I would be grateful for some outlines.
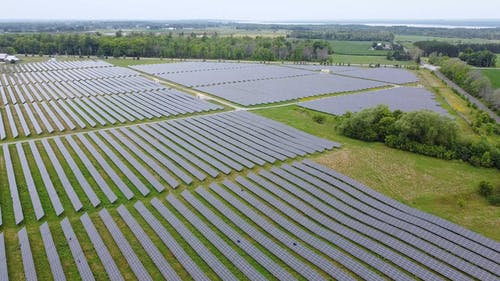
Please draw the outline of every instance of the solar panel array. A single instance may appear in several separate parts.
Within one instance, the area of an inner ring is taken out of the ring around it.
[[[356,91],[384,86],[385,83],[402,84],[419,81],[418,77],[410,71],[396,68],[371,68],[313,65],[281,65],[199,62],[178,63],[134,66],[135,69],[193,88],[242,105],[249,106],[258,104],[278,102],[325,94]],[[316,71],[326,69],[337,75],[318,74]]]
[[[41,220],[45,215],[45,209],[58,215],[65,211],[61,203],[68,200],[75,211],[79,211],[85,207],[98,207],[102,202],[113,203],[120,197],[131,199],[137,195],[147,196],[153,189],[161,193],[166,186],[177,188],[181,183],[190,184],[197,180],[201,181],[231,172],[297,157],[334,148],[339,144],[320,139],[284,125],[247,112],[241,111],[194,117],[162,122],[60,137],[11,145],[3,144],[3,155],[5,162],[5,172],[11,194],[16,224],[24,222],[24,209],[33,210],[36,220]],[[22,205],[19,192],[25,192],[30,196],[32,208]],[[41,202],[39,195],[40,190],[49,194],[50,202]],[[34,182],[33,175],[41,174],[41,181]],[[26,154],[33,155],[34,163],[29,163]],[[55,170],[56,177],[49,175],[48,169]],[[19,189],[25,184],[28,189]],[[126,182],[134,184],[132,189]]]
[[[309,75],[312,74],[308,71],[297,69],[280,67],[280,66],[260,64],[261,65],[246,65],[236,68],[231,68],[231,67],[208,70],[173,72],[162,74],[155,74],[156,76],[190,87],[200,87],[217,85],[230,84],[253,81],[276,79]]]
[[[449,222],[419,211],[386,197],[363,185],[335,171],[308,160],[304,160],[254,172],[205,187],[201,186],[191,191],[185,190],[178,195],[170,194],[164,199],[154,198],[149,202],[138,201],[132,206],[120,205],[113,213],[105,208],[92,215],[86,213],[78,220],[70,221],[66,218],[60,223],[44,223],[40,228],[41,238],[23,228],[18,234],[25,278],[36,280],[40,256],[33,246],[42,240],[52,276],[57,280],[70,279],[69,271],[75,268],[82,280],[137,278],[141,280],[165,279],[180,280],[191,278],[195,280],[219,279],[224,280],[246,279],[263,280],[274,278],[281,280],[325,280],[329,279],[348,280],[498,280],[500,276],[500,244]],[[73,260],[62,267],[60,254],[68,248]],[[54,244],[53,232],[64,234],[65,239]],[[0,233],[0,259],[4,253],[3,233]],[[5,258],[0,260],[0,268],[6,267]],[[102,272],[92,268],[105,268]],[[83,232],[74,231],[83,228]]]
[[[379,82],[346,77],[336,76],[327,74],[313,73],[314,74],[302,76],[268,80],[263,80],[230,84],[226,84],[196,88],[202,91],[216,96],[242,105],[249,106],[258,104],[279,102],[320,95],[356,91],[385,86],[388,84]]]
[[[174,90],[167,89],[162,85],[139,76],[139,73],[129,69],[111,66],[103,62],[82,62],[68,64],[63,61],[57,70],[47,67],[43,68],[37,65],[26,64],[21,67],[24,72],[3,72],[0,76],[0,141],[9,138],[26,137],[109,125],[185,114],[222,109],[221,107]],[[68,68],[81,66],[83,68]],[[55,67],[57,63],[49,65]]]
[[[337,96],[319,99],[311,101],[299,103],[300,106],[310,109],[336,115],[342,115],[348,112],[356,112],[382,104],[388,106],[392,111],[399,110],[406,112],[421,110],[430,110],[444,115],[448,114],[435,99],[435,95],[423,88],[405,87],[396,87],[389,89],[346,95]]]
[[[3,71],[16,72],[46,71],[68,69],[94,68],[103,67],[112,67],[113,65],[109,63],[99,60],[85,60],[83,61],[77,60],[73,61],[50,61],[30,63],[22,64],[8,65],[4,65],[1,67]]]
[[[353,77],[380,81],[395,84],[403,84],[417,82],[419,81],[419,78],[413,73],[411,71],[399,68],[388,67],[368,68],[364,67],[342,66],[309,65],[289,65],[290,67],[313,71],[328,70],[332,73],[342,75]]]

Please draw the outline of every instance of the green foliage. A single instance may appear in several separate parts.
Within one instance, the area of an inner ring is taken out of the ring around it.
[[[500,110],[500,92],[496,93],[492,90],[491,83],[488,78],[483,75],[479,70],[473,69],[464,62],[457,58],[451,59],[442,58],[438,63],[441,67],[440,71],[464,90],[472,95],[482,99],[487,102],[490,107],[494,110]]]
[[[323,124],[325,121],[325,117],[322,115],[314,115],[313,118],[314,122],[318,123],[319,124]]]
[[[383,142],[388,146],[399,149],[442,159],[460,159],[475,166],[500,168],[500,147],[490,144],[486,139],[476,140],[469,140],[460,137],[457,123],[448,117],[442,116],[437,113],[425,110],[406,113],[398,111],[391,112],[386,106],[378,106],[374,108],[366,109],[357,113],[348,113],[341,117],[337,128],[340,133],[349,137],[366,141],[376,141]]]
[[[416,42],[413,44],[424,52],[424,56],[428,56],[432,53],[436,53],[445,56],[453,57],[457,57],[459,54],[459,50],[457,46],[449,43],[447,42],[434,40],[432,41],[422,41]]]
[[[480,195],[486,197],[492,194],[493,190],[493,187],[491,183],[486,181],[481,181],[479,185],[479,189],[478,191]]]
[[[166,34],[144,33],[135,33],[125,34],[118,30],[114,36],[105,36],[97,33],[73,34],[52,34],[48,33],[36,34],[6,34],[0,35],[0,49],[13,48],[22,54],[42,54],[51,55],[60,54],[86,56],[90,55],[119,57],[123,56],[134,57],[192,58],[205,59],[225,59],[240,60],[245,59],[263,61],[288,60],[299,61],[326,61],[333,51],[328,41],[288,39],[282,37],[273,38],[263,37],[220,37],[216,35],[199,37],[195,34],[190,36]]]
[[[352,138],[368,141],[383,141],[386,133],[390,130],[395,120],[394,115],[386,105],[380,105],[379,106],[361,111],[353,114],[347,113],[345,117],[338,127],[341,133]]]
[[[479,185],[478,190],[479,195],[483,196],[490,204],[496,206],[500,206],[500,186],[494,187],[493,186],[490,182],[486,181],[481,181]]]
[[[456,142],[458,134],[458,127],[455,122],[451,119],[434,112],[422,110],[403,114],[394,124],[394,135],[402,142],[417,142],[425,145],[450,147]]]
[[[475,52],[472,51],[472,49],[469,49],[459,55],[459,58],[463,61],[468,62],[466,63],[473,66],[482,67],[495,67],[496,65],[496,54],[490,51],[486,50]]]

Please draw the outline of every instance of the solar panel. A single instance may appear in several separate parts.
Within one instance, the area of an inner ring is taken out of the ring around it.
[[[249,278],[253,280],[267,280],[254,268],[239,254],[232,248],[220,237],[212,230],[192,212],[174,196],[171,193],[167,198],[167,199],[187,221],[191,222],[191,223],[197,230],[201,232],[203,236],[207,239],[224,255],[242,272]]]
[[[107,273],[110,280],[115,280],[119,281],[124,279],[121,273],[111,255],[108,249],[87,213],[79,218],[92,243],[99,257],[104,268]]]
[[[51,234],[50,229],[47,222],[46,222],[40,226],[40,231],[42,238],[45,250],[49,263],[53,278],[57,281],[62,281],[66,280],[61,262]]]
[[[20,199],[17,186],[16,180],[9,149],[8,145],[4,143],[3,148],[3,153],[5,160],[5,165],[9,187],[10,193],[12,200],[14,215],[16,225],[19,225],[24,219],[24,217]]]
[[[60,223],[65,237],[70,249],[75,263],[82,279],[83,280],[87,281],[87,280],[91,281],[95,280],[92,272],[89,266],[85,255],[70,223],[68,218],[64,218]]]
[[[4,236],[3,232],[1,233],[0,234],[0,281],[7,281],[9,280],[7,263],[7,259],[6,255],[5,246]]]
[[[153,199],[151,203],[156,209],[182,237],[209,266],[222,280],[234,280],[235,276],[224,266],[218,258],[208,250],[200,240],[169,210],[157,199]]]
[[[117,208],[118,212],[130,229],[134,234],[136,238],[153,261],[158,269],[167,280],[181,280],[177,274],[166,260],[163,255],[154,244],[147,234],[137,222],[126,208],[122,205]]]
[[[77,212],[83,207],[82,203],[78,197],[64,171],[56,155],[47,140],[48,139],[42,139],[42,144],[52,164],[55,169],[59,179],[74,208]]]
[[[21,253],[22,261],[24,269],[24,276],[27,281],[37,281],[37,275],[34,262],[29,240],[27,232],[26,227],[24,227],[18,232],[19,246]]]
[[[60,138],[54,138],[54,141],[57,147],[68,164],[72,172],[75,176],[80,186],[83,190],[94,207],[98,206],[101,203],[95,192],[90,185],[81,171],[79,167],[74,160],[62,142]]]
[[[99,213],[100,216],[111,235],[113,239],[127,261],[128,264],[136,276],[140,280],[152,280],[150,275],[134,251],[125,237],[116,224],[107,210],[103,208]]]
[[[207,276],[203,272],[177,242],[173,237],[161,223],[152,214],[144,205],[142,202],[138,202],[133,205],[136,209],[149,225],[155,232],[178,260],[194,280],[207,280]]]
[[[222,202],[218,200],[202,188],[197,188],[196,192],[206,200],[215,208],[223,214],[237,226],[281,260],[303,276],[311,280],[319,280],[323,278],[315,271],[307,265],[303,263],[284,249],[284,248],[266,236],[260,231],[249,224],[244,220],[225,206]]]
[[[21,143],[17,143],[16,148],[23,172],[26,184],[35,214],[36,219],[39,220],[45,215],[34,181],[32,177],[31,173],[25,153]]]

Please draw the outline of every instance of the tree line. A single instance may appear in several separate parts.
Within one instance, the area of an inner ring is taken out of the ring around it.
[[[485,101],[486,105],[496,112],[500,112],[500,89],[493,90],[490,80],[486,77],[478,70],[472,68],[458,58],[451,58],[439,56],[434,53],[429,58],[430,63],[441,66],[440,71],[447,77],[458,85],[468,93]]]
[[[293,40],[282,37],[273,38],[261,37],[223,37],[216,34],[212,36],[180,33],[179,35],[146,33],[132,33],[124,36],[122,32],[117,32],[115,36],[104,35],[97,33],[52,34],[48,33],[24,34],[0,34],[0,52],[8,49],[9,53],[30,54],[120,57],[124,56],[135,57],[191,58],[207,59],[249,60],[268,61],[282,60],[299,61],[326,61],[333,52],[331,45],[325,40]]]
[[[474,52],[472,49],[468,49],[464,52],[460,53],[459,58],[463,61],[470,65],[480,67],[495,67],[496,65],[496,54],[492,53],[492,52],[487,50],[479,51]]]
[[[433,41],[418,41],[413,44],[423,51],[425,56],[427,56],[434,52],[445,56],[454,57],[458,57],[461,52],[471,51],[476,52],[485,51],[489,51],[495,53],[500,53],[500,43],[467,43],[453,44],[443,41],[431,40]]]

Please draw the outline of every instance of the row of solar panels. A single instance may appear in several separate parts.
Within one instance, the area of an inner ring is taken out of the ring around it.
[[[83,60],[85,61],[51,61],[30,63],[11,65],[4,65],[1,70],[3,72],[22,72],[45,71],[61,70],[70,69],[95,68],[110,67],[114,66],[113,65],[103,61]]]
[[[256,165],[263,165],[333,148],[336,144],[300,132],[292,128],[246,112],[232,112],[129,127],[56,138],[2,146],[9,189],[11,194],[15,223],[19,224],[25,219],[19,193],[19,186],[27,186],[27,192],[31,200],[36,219],[40,220],[51,207],[58,216],[63,212],[61,201],[69,200],[75,211],[79,211],[87,201],[95,208],[101,203],[101,198],[111,203],[117,201],[116,188],[120,191],[119,195],[129,199],[139,192],[144,196],[148,195],[151,187],[160,193],[167,185],[175,189],[180,183],[191,184],[195,179],[202,181],[208,177],[216,177],[221,173],[227,174],[234,170],[241,171],[244,167],[252,168]],[[46,190],[50,197],[51,202],[41,202],[37,188]],[[32,175],[40,175],[42,179],[37,187]],[[54,186],[63,187],[65,195],[56,193]],[[49,176],[49,169],[57,174],[58,179]],[[134,187],[133,193],[125,182],[130,182]],[[31,161],[26,157],[27,153],[32,156]],[[49,160],[40,155],[48,156]]]
[[[168,195],[165,202],[156,198],[145,204],[140,201],[134,204],[133,212],[122,205],[116,209],[118,214],[114,219],[105,208],[98,214],[107,231],[97,230],[92,219],[86,214],[79,218],[87,233],[79,233],[80,239],[90,239],[109,278],[122,281],[124,268],[119,268],[109,250],[118,248],[134,275],[141,280],[153,280],[152,273],[145,264],[155,265],[164,279],[180,280],[185,272],[195,280],[208,280],[207,270],[201,268],[200,263],[206,264],[219,280],[235,280],[239,275],[252,280],[265,280],[273,277],[280,280],[295,280],[299,278],[310,280],[323,280],[332,278],[340,280],[415,280],[498,280],[500,276],[499,250],[500,244],[448,222],[438,223],[432,216],[410,208],[400,203],[394,204],[392,200],[334,171],[307,160],[253,174],[217,184],[211,184],[209,188],[199,187],[193,191],[184,190],[180,195]],[[82,279],[93,280],[99,273],[91,270],[67,219],[61,225]],[[57,251],[51,246],[48,227],[45,223],[41,228],[45,249],[53,276],[63,276],[64,270],[58,262]],[[18,235],[26,277],[37,276],[26,233],[24,228]],[[154,241],[160,241],[172,256],[160,250]],[[6,261],[2,262],[2,246],[0,242],[0,268],[6,268]],[[102,235],[111,236],[114,243],[104,243]],[[124,231],[133,234],[126,237]]]
[[[308,75],[276,79],[271,79],[211,86],[199,87],[196,89],[210,94],[242,105],[248,106],[265,103],[272,103],[303,98],[313,96],[345,92],[358,91],[373,88],[387,86],[387,84],[379,82],[319,73],[315,73]]]
[[[358,78],[374,80],[395,84],[403,84],[417,82],[420,80],[414,73],[404,69],[391,67],[373,68],[354,67],[346,66],[336,66],[314,65],[288,65],[288,66],[301,69],[315,71],[320,71],[327,70],[332,73],[342,75]]]
[[[209,71],[205,71],[197,73],[175,73],[156,75],[162,78],[191,87],[200,87],[214,85],[238,83],[263,80],[299,77],[300,76],[311,75],[315,74],[313,72],[297,69],[271,65],[258,65],[258,67],[233,69],[224,69]]]
[[[435,95],[423,88],[409,87],[397,87],[376,91],[329,97],[300,103],[297,105],[310,109],[336,115],[342,115],[348,112],[356,112],[382,104],[388,106],[391,111],[400,110],[406,112],[421,110],[430,110],[441,114],[446,115],[447,111],[441,107],[439,103],[435,100]]]
[[[9,105],[0,110],[0,140],[10,137],[16,138],[22,135],[27,137],[33,134],[40,135],[46,133],[50,134],[56,132],[71,131],[78,128],[82,129],[102,125],[130,122],[141,120],[222,109],[221,107],[176,91],[163,90],[159,91],[81,98],[62,100],[63,99],[29,103]],[[4,122],[2,115],[4,111],[6,118]]]
[[[0,97],[3,105],[30,102],[55,100],[71,98],[118,94],[123,93],[152,91],[166,88],[160,84],[139,76],[128,77],[110,78],[78,81],[64,82],[25,84],[4,87],[0,87]]]
[[[28,84],[39,83],[76,81],[107,78],[118,77],[123,77],[138,76],[137,72],[127,68],[117,67],[108,67],[104,68],[94,68],[72,69],[41,72],[1,73],[0,78],[1,86]]]
[[[130,66],[132,68],[144,72],[156,75],[160,74],[183,73],[189,73],[193,75],[197,75],[201,72],[221,70],[234,70],[250,68],[258,68],[262,67],[262,64],[250,63],[238,63],[232,62],[228,63],[220,62],[181,62],[177,63],[157,64],[138,65]]]

